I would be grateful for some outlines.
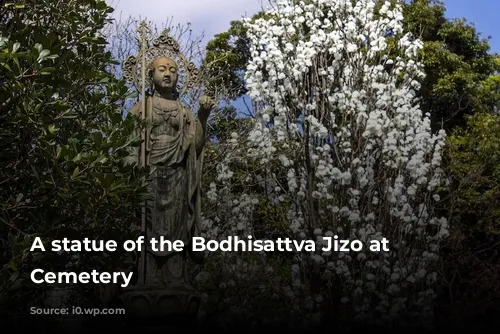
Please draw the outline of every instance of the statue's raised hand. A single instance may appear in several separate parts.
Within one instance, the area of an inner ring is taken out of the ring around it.
[[[200,100],[199,102],[200,110],[202,110],[206,112],[209,112],[215,109],[216,105],[215,101],[211,98],[208,96],[203,96]]]

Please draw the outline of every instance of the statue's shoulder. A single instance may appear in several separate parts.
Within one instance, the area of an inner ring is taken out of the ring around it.
[[[137,101],[132,107],[129,112],[130,113],[135,116],[140,117],[141,116],[142,102],[143,101]],[[151,95],[146,98],[146,102],[147,104],[151,103],[152,99]],[[147,107],[146,109],[146,114],[147,112]]]
[[[141,101],[137,102],[132,106],[132,107],[129,112],[130,113],[135,116],[139,117],[141,113]]]

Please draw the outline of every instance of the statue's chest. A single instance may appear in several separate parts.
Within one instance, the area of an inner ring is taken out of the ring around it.
[[[183,109],[177,102],[173,101],[167,101],[157,100],[153,102],[152,111],[152,118],[153,128],[158,132],[169,134],[173,134],[181,129],[182,125],[186,120],[186,116]]]

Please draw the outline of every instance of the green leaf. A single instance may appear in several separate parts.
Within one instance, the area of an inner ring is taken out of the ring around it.
[[[12,53],[16,53],[20,46],[20,44],[21,43],[17,42],[15,44],[14,42]]]
[[[8,71],[12,71],[10,66],[6,63],[1,63],[0,65],[1,65],[7,69]]]
[[[50,50],[44,49],[40,52],[38,59],[41,59],[47,57],[49,54],[50,56]]]
[[[19,271],[15,271],[14,274],[13,272],[9,279],[10,283],[11,283],[15,282],[18,278],[20,273]]]
[[[14,57],[13,59],[14,63],[16,66],[17,71],[20,72],[21,72],[21,67],[19,61],[17,57]]]
[[[136,99],[138,96],[139,95],[137,91],[134,91],[132,92],[124,98],[127,99]]]
[[[49,74],[56,71],[56,68],[52,67],[48,67],[40,69],[40,73],[45,74]]]
[[[78,117],[78,114],[74,112],[69,112],[65,113],[62,117],[62,118],[67,119],[73,119]]]
[[[113,113],[115,114],[111,115],[111,119],[112,125],[116,125],[120,123],[123,119],[121,113]]]
[[[103,180],[103,185],[105,188],[109,188],[112,184],[115,179],[115,175],[113,174],[106,174]]]
[[[94,141],[97,148],[101,148],[99,147],[101,146],[103,137],[101,132],[94,132],[96,133],[92,133],[92,136]]]
[[[20,203],[24,195],[23,193],[19,193],[16,198],[16,203]]]
[[[103,164],[109,159],[106,156],[102,155],[97,159],[95,161],[96,165],[98,163]]]
[[[7,269],[11,269],[17,271],[18,267],[17,264],[13,261],[11,261],[7,267]]]
[[[79,167],[76,167],[73,172],[72,176],[74,179],[77,175],[78,177],[78,175],[80,171]]]

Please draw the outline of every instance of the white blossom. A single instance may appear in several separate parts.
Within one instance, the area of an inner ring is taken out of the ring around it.
[[[259,214],[258,207],[270,203],[286,209],[278,224],[298,239],[315,239],[324,236],[342,239],[359,239],[364,245],[362,252],[317,252],[313,254],[295,254],[289,290],[283,293],[298,304],[313,306],[318,297],[306,295],[303,271],[324,266],[328,274],[336,277],[344,294],[341,303],[351,303],[359,318],[366,320],[377,311],[385,314],[373,322],[389,321],[411,311],[418,313],[428,310],[435,295],[432,290],[436,277],[432,268],[438,258],[440,240],[448,236],[448,224],[445,218],[435,217],[434,206],[439,197],[436,191],[443,182],[441,165],[445,136],[443,131],[432,134],[429,115],[423,115],[417,100],[420,79],[424,76],[418,55],[423,46],[422,42],[403,31],[403,13],[399,3],[383,2],[377,17],[373,0],[323,0],[299,1],[285,0],[276,2],[263,19],[245,20],[250,47],[250,58],[245,76],[248,93],[256,106],[256,116],[250,133],[231,136],[229,153],[217,168],[217,184],[210,187],[207,195],[217,206],[217,217],[224,217],[222,224],[212,220],[210,229],[247,236],[253,232],[253,219]],[[249,169],[248,193],[235,192],[243,186],[231,166],[234,159]],[[369,242],[388,238],[390,251],[369,252]],[[408,304],[415,301],[402,298],[409,291],[415,292],[420,309]],[[247,267],[240,274],[257,273]],[[306,311],[297,306],[297,313]],[[389,45],[395,45],[389,54]]]

